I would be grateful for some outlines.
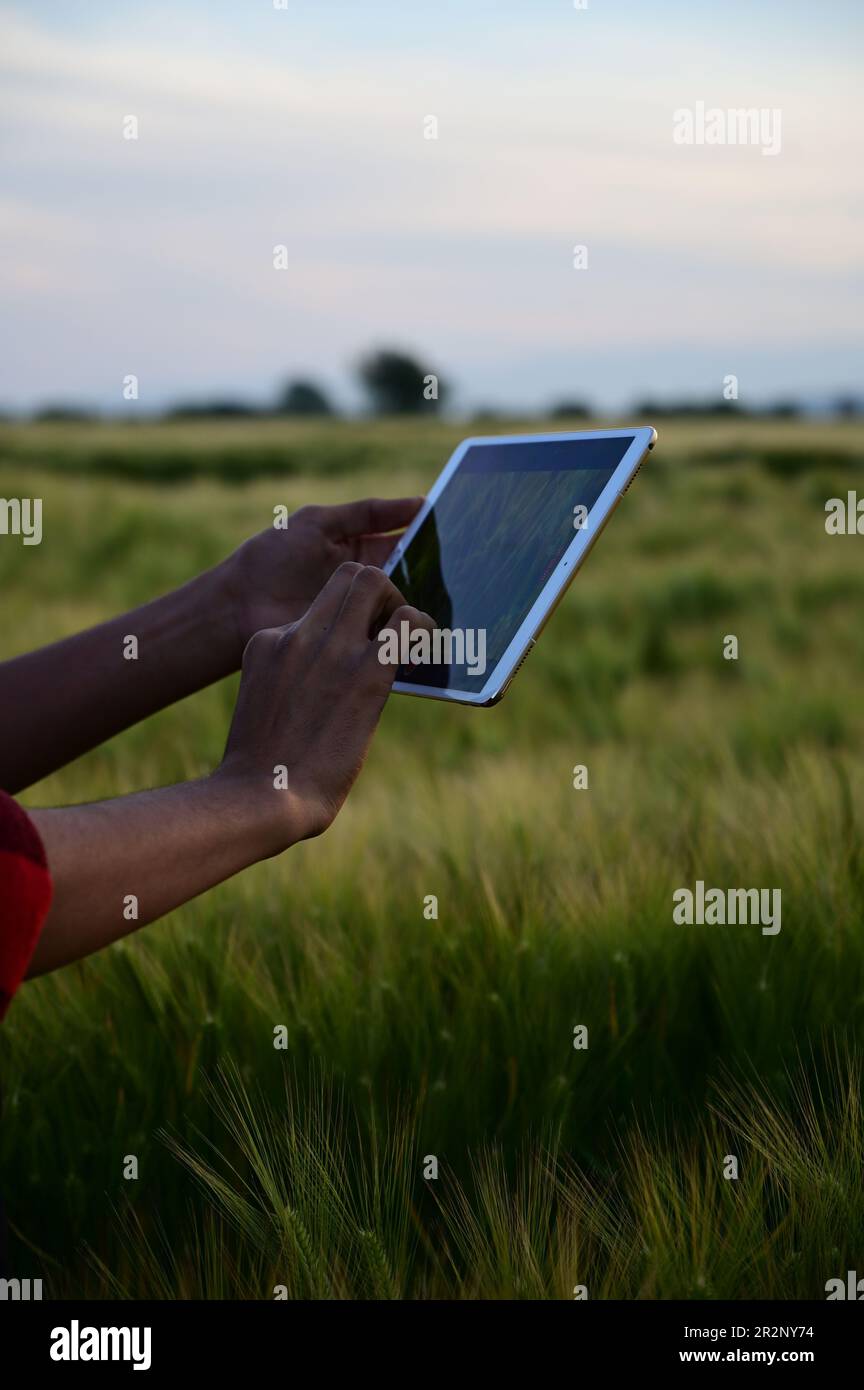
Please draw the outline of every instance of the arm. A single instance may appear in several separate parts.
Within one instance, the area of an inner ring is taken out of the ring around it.
[[[154,920],[264,857],[268,842],[266,820],[260,808],[243,791],[215,775],[199,781],[147,791],[100,803],[30,812],[45,848],[54,888],[51,906],[27,974],[38,975],[84,956]]]
[[[404,605],[400,594],[380,570],[347,563],[338,569],[301,621],[288,627],[260,630],[248,643],[243,660],[243,676],[225,755],[218,771],[201,781],[142,793],[99,804],[30,813],[43,841],[55,889],[52,903],[28,973],[40,974],[88,954],[152,920],[255,862],[274,855],[301,839],[320,834],[332,823],[360,770],[396,672],[378,660],[377,630],[386,622],[431,625],[431,619]],[[131,915],[129,898],[135,896],[137,916]]]
[[[213,570],[160,599],[106,623],[0,665],[0,726],[4,730],[0,756],[0,785],[12,794],[46,776],[139,720],[237,669],[241,650],[222,572]],[[131,635],[138,639],[138,659],[124,657],[124,640]]]
[[[346,559],[381,565],[397,539],[385,533],[406,525],[421,503],[416,499],[372,500],[328,508],[303,508],[288,519],[285,529],[269,528],[241,546],[229,559],[179,589],[118,618],[37,651],[0,664],[0,787],[12,793],[21,790],[149,715],[238,669],[246,641],[256,630],[298,619],[338,565]],[[137,659],[127,659],[125,638],[137,638]]]

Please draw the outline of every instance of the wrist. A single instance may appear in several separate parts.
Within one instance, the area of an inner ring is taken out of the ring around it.
[[[277,775],[274,771],[250,770],[239,767],[227,759],[208,779],[230,806],[238,826],[238,831],[246,840],[256,861],[276,856],[294,844],[316,832],[312,829],[301,798],[291,788],[277,786]]]
[[[205,603],[213,621],[215,631],[220,647],[223,651],[227,670],[236,672],[241,666],[243,653],[249,634],[247,630],[246,607],[242,598],[242,588],[237,575],[233,554],[200,576],[197,582],[206,587]]]

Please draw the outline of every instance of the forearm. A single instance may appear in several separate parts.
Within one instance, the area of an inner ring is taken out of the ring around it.
[[[242,657],[225,565],[203,574],[176,591],[96,627],[0,665],[0,787],[14,794],[138,721],[237,669]]]
[[[38,975],[88,954],[166,913],[256,861],[276,854],[300,840],[322,834],[333,821],[359,773],[393,683],[396,666],[382,664],[377,636],[383,621],[430,629],[433,620],[409,606],[380,569],[351,562],[339,566],[301,619],[281,627],[263,627],[245,646],[241,686],[223,759],[217,772],[197,782],[137,794],[106,803],[31,812],[45,850],[55,893],[29,971]]]
[[[286,800],[281,800],[278,838],[266,796],[251,792],[219,773],[196,782],[148,791],[106,802],[60,809],[37,810],[30,813],[43,840],[54,889],[51,907],[28,973],[39,975],[80,958],[139,928],[289,843],[292,838],[286,824]]]

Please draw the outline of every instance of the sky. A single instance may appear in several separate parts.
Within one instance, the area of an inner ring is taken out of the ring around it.
[[[20,410],[60,401],[123,413],[123,378],[137,376],[140,412],[181,400],[229,395],[265,404],[290,376],[312,377],[349,409],[360,403],[352,368],[373,345],[403,347],[452,384],[459,408],[534,409],[565,397],[613,410],[639,398],[722,397],[724,378],[735,375],[742,405],[860,390],[863,374],[862,101],[864,6],[857,0],[588,0],[584,9],[570,0],[283,0],[85,0],[0,2],[0,297],[0,408]],[[680,144],[674,138],[676,111],[779,110],[779,153],[752,144]],[[128,116],[138,119],[138,139],[123,138]],[[285,246],[283,270],[273,267],[276,246]]]

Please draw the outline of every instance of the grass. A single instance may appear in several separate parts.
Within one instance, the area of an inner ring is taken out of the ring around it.
[[[860,538],[825,535],[824,501],[861,485],[861,425],[673,421],[507,698],[488,712],[393,698],[362,779],[329,835],[249,872],[108,952],[24,988],[0,1036],[4,1098],[0,1175],[14,1227],[14,1273],[44,1278],[52,1295],[194,1297],[393,1297],[568,1297],[583,1283],[590,1297],[823,1297],[826,1280],[860,1264],[861,1036],[864,1019],[864,795]],[[184,579],[271,518],[273,506],[425,487],[460,433],[450,424],[226,424],[4,427],[0,433],[0,496],[42,495],[46,536],[40,548],[0,541],[0,651],[8,656],[133,604]],[[147,722],[29,792],[32,806],[94,799],[202,773],[219,757],[236,684],[233,679]],[[782,930],[673,926],[671,892],[700,878],[713,885],[782,888]],[[573,790],[574,765],[588,766],[589,790]],[[726,635],[739,637],[739,661],[722,659]],[[573,1050],[575,1025],[588,1026],[588,1050]],[[125,1156],[139,1158],[138,1181],[123,1180]],[[739,1180],[722,1178],[727,1154],[739,1158]],[[297,461],[269,477],[267,457]],[[437,895],[438,920],[424,917],[424,899]]]

